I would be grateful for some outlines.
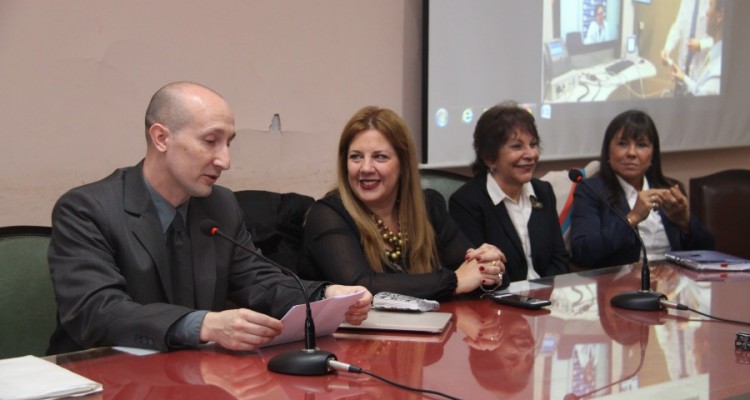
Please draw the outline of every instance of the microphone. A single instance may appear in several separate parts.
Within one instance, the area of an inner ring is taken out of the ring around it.
[[[333,353],[318,349],[315,342],[315,329],[309,300],[305,287],[299,277],[292,271],[235,240],[222,232],[214,221],[208,219],[202,221],[199,225],[200,231],[209,236],[217,236],[230,242],[262,260],[267,262],[280,270],[285,274],[294,278],[300,287],[304,296],[306,309],[305,330],[305,348],[300,351],[294,351],[277,354],[268,361],[268,369],[278,373],[296,375],[323,375],[333,371],[328,362],[337,359]]]
[[[647,252],[646,247],[641,236],[636,228],[630,225],[627,219],[596,191],[590,187],[583,179],[583,175],[579,169],[570,169],[568,175],[570,180],[575,184],[579,184],[589,193],[593,195],[623,222],[634,234],[640,245],[642,253],[641,284],[641,290],[624,292],[617,295],[613,296],[609,303],[613,306],[632,310],[649,311],[658,311],[664,308],[662,301],[667,299],[666,295],[650,290],[650,270],[648,265]]]

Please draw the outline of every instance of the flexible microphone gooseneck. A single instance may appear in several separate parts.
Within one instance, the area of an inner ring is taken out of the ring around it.
[[[293,272],[223,233],[213,220],[203,220],[199,226],[202,233],[211,236],[217,236],[230,242],[262,260],[267,262],[279,269],[285,274],[294,278],[300,287],[304,296],[306,309],[305,330],[305,348],[300,351],[292,351],[278,354],[270,359],[268,363],[268,369],[278,373],[296,375],[323,375],[333,371],[328,362],[337,359],[333,353],[318,349],[315,340],[315,329],[310,304],[306,290],[300,278]]]
[[[646,247],[637,229],[631,225],[626,218],[595,190],[590,187],[583,179],[583,175],[579,169],[570,169],[568,175],[570,180],[575,183],[580,185],[591,194],[592,194],[623,222],[631,229],[640,244],[642,255],[641,282],[641,290],[624,292],[612,297],[610,304],[616,307],[634,310],[647,311],[655,311],[665,309],[661,301],[667,299],[666,295],[650,290],[650,270],[648,265],[647,252]]]

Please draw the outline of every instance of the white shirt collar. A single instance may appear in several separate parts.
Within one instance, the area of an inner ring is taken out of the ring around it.
[[[634,206],[634,202],[638,195],[639,190],[638,190],[618,175],[616,173],[615,175],[621,187],[625,193],[627,199],[630,204],[631,208]],[[641,191],[650,189],[650,185],[647,178],[644,175]],[[630,199],[633,199],[633,203],[630,203]]]
[[[497,205],[501,202],[508,197],[500,187],[499,185],[492,175],[488,171],[486,182],[486,189],[490,197],[493,204]],[[533,187],[530,182],[528,182],[522,185],[521,196],[527,200],[531,197],[536,197]],[[509,198],[509,200],[513,200]]]

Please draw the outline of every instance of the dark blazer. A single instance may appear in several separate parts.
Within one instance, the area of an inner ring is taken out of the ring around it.
[[[496,246],[506,255],[506,275],[510,281],[527,280],[528,268],[521,241],[504,204],[494,205],[486,190],[487,174],[481,174],[473,178],[456,191],[450,198],[449,207],[450,213],[475,246],[478,246],[485,242]],[[533,207],[527,227],[532,251],[531,257],[536,270],[541,277],[550,276],[569,272],[568,259],[556,210],[556,199],[550,183],[533,178],[531,183],[540,207]]]
[[[592,191],[596,192],[604,199],[608,198],[606,186],[600,175],[585,179],[585,184],[580,184],[575,188],[573,207],[571,213],[571,259],[576,265],[587,268],[596,268],[627,264],[635,262],[640,258],[641,248],[637,237],[627,223],[622,220],[631,210],[623,191],[618,204],[613,204],[613,208],[619,212],[620,216],[616,215],[612,210],[600,201]],[[714,249],[714,240],[712,234],[691,215],[690,222],[690,234],[683,233],[661,210],[659,212],[671,249],[678,250]]]
[[[422,274],[411,274],[395,270],[387,264],[382,265],[384,273],[376,273],[367,262],[362,245],[359,231],[355,222],[344,206],[338,194],[330,194],[318,201],[310,208],[304,228],[304,255],[298,267],[300,275],[308,279],[322,279],[345,285],[362,285],[374,294],[384,291],[399,293],[422,298],[437,299],[450,296],[457,285],[457,278],[454,272],[464,261],[466,250],[472,245],[447,213],[444,197],[434,190],[426,189],[424,193],[428,219],[434,230],[439,262],[434,272]]]
[[[51,338],[48,353],[52,354],[99,346],[119,345],[167,350],[166,335],[172,324],[194,309],[171,304],[174,297],[164,235],[155,207],[144,182],[141,163],[134,167],[119,169],[103,180],[74,189],[63,195],[54,206],[52,217],[52,234],[48,257],[58,308],[58,327]],[[292,306],[304,301],[297,283],[273,267],[227,241],[205,235],[198,230],[201,220],[212,219],[227,234],[253,249],[253,244],[243,222],[242,214],[232,191],[215,185],[209,197],[190,199],[187,224],[191,240],[197,309],[219,311],[227,308],[228,302],[279,318]],[[307,282],[308,295],[317,294],[324,283]]]

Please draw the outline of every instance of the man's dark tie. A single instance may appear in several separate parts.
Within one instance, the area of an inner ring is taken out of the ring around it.
[[[182,216],[179,212],[177,212],[171,225],[167,232],[167,244],[170,261],[170,270],[172,277],[174,300],[175,304],[181,305],[192,308],[195,307],[194,295],[193,272],[191,249],[189,236],[184,224]]]

